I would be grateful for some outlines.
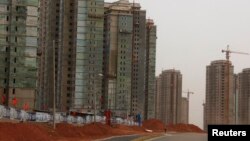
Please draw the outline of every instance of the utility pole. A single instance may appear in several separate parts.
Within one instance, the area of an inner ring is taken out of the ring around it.
[[[187,93],[187,98],[188,104],[187,108],[188,106],[187,110],[188,108],[188,114],[187,121],[189,124],[189,102],[190,94],[194,94],[195,93],[188,90],[187,92],[183,92],[183,93]]]
[[[224,119],[228,125],[230,123],[229,118],[229,103],[230,87],[230,65],[231,67],[230,58],[230,53],[235,53],[240,54],[249,55],[248,53],[233,51],[232,52],[229,48],[229,45],[227,45],[227,49],[226,50],[222,50],[222,53],[226,53],[227,67],[227,75],[228,79],[226,79],[227,81],[227,88],[226,93],[227,91],[225,98],[226,98],[225,105],[226,103],[225,107],[226,107]],[[236,94],[235,97],[236,99]],[[235,111],[236,113],[236,108]]]
[[[56,111],[56,105],[55,107],[56,99],[55,101],[56,95],[55,97],[56,89],[56,84],[55,80],[56,82],[55,75],[55,40],[53,40],[52,57],[53,55],[52,60],[53,58],[53,64],[52,62],[53,66],[53,129],[56,129],[55,117],[56,113],[55,115]]]

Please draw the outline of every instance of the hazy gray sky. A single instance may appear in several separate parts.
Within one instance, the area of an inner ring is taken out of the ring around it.
[[[189,89],[196,93],[190,97],[190,122],[203,128],[203,109],[202,104],[205,99],[205,83],[206,67],[213,60],[225,59],[225,54],[220,52],[223,48],[224,50],[229,43],[231,50],[250,53],[250,0],[134,0],[141,4],[142,9],[147,10],[147,18],[153,18],[158,28],[157,33],[158,31],[156,62],[156,75],[159,75],[163,69],[170,69],[174,68],[181,71],[183,78],[183,91]],[[235,67],[234,72],[237,73],[241,72],[243,68],[250,68],[250,56],[237,54],[231,54],[231,61]],[[118,0],[106,0],[106,2],[113,2]],[[184,93],[183,96],[187,96]]]

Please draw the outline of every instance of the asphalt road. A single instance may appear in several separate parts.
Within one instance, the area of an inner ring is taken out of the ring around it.
[[[128,135],[128,136],[114,137],[115,138],[105,139],[101,141],[131,141],[137,138],[141,137],[141,135]]]
[[[153,139],[147,140],[150,141],[207,141],[207,134],[190,133],[175,133],[173,134],[166,134],[165,136]]]

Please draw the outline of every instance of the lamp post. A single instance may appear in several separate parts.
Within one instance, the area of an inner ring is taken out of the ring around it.
[[[94,124],[96,121],[96,99],[97,91],[95,91],[94,96]],[[100,77],[103,77],[103,74],[100,73],[96,76]],[[95,85],[96,85],[96,84],[95,83]]]

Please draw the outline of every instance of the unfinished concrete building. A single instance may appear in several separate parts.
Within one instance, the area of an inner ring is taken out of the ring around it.
[[[207,125],[206,122],[207,124],[206,115],[206,103],[203,103],[203,130],[206,131],[207,131]]]
[[[105,3],[105,8],[104,31],[104,64],[105,84],[104,93],[105,91],[105,108],[111,110],[116,116],[125,117],[130,114],[131,100],[131,78],[132,69],[131,71],[132,59],[132,47],[133,25],[133,16],[130,3],[126,1],[119,1],[112,3]]]
[[[189,108],[188,110],[189,104],[189,100],[187,98],[183,97],[182,98],[182,105],[181,114],[182,112],[181,117],[181,121],[179,122],[186,124],[188,124],[188,121],[189,117],[188,119],[189,113]]]
[[[40,73],[41,80],[39,82],[39,90],[38,95],[37,108],[41,110],[48,110],[52,105],[53,91],[55,88],[56,98],[56,107],[58,111],[62,111],[75,110],[81,112],[93,112],[96,101],[98,112],[101,108],[102,78],[103,42],[103,24],[104,4],[104,0],[55,0],[51,1],[47,0],[41,0],[41,11],[43,16],[41,18],[41,36],[44,37],[40,40],[43,55],[41,58],[41,66],[43,63],[45,67],[41,68]],[[55,83],[51,81],[54,76],[55,78]]]
[[[161,78],[160,77],[156,77],[155,80],[155,117],[156,119],[160,119],[160,96],[161,90],[160,92],[161,88],[160,90],[161,85],[160,81],[161,83]]]
[[[156,102],[159,103],[157,109],[157,118],[164,122],[166,124],[174,124],[181,123],[181,119],[182,111],[181,113],[182,107],[182,75],[180,72],[180,71],[173,69],[169,70],[161,71],[163,72],[159,75],[159,79],[156,80],[160,82],[159,83],[157,87],[158,96],[157,100],[160,100]]]
[[[206,101],[205,112],[206,120],[205,127],[209,124],[233,124],[235,121],[235,98],[233,92],[233,81],[234,76],[233,71],[233,67],[231,63],[225,60],[216,60],[218,61],[213,61],[208,67],[207,65],[206,78]]]
[[[248,69],[244,69],[238,76],[239,76],[239,84],[238,105],[238,124],[250,124],[250,68],[246,68]]]
[[[150,119],[155,117],[155,76],[155,72],[156,54],[156,46],[157,32],[157,28],[152,19],[147,19],[146,24],[146,63],[145,72],[146,70],[145,77],[145,105],[144,119]]]
[[[22,108],[24,104],[29,105],[30,110],[34,109],[35,96],[37,89],[37,71],[38,67],[37,65],[38,31],[38,19],[39,15],[38,11],[39,1],[37,0],[28,1],[10,0],[1,0],[0,3],[0,96],[4,99],[2,104],[10,106],[15,106],[19,108]],[[16,98],[17,102],[16,105],[12,105],[12,100]]]
[[[131,3],[127,0],[121,0],[111,3],[105,3],[105,8],[104,41],[104,60],[105,88],[104,86],[105,94],[105,108],[113,110],[116,115],[124,117],[131,115],[142,114],[144,119],[149,118],[154,116],[154,87],[155,63],[156,27],[152,20],[146,22],[146,11],[141,9],[140,3]],[[147,105],[153,106],[151,108]],[[148,39],[148,42],[145,40]]]

